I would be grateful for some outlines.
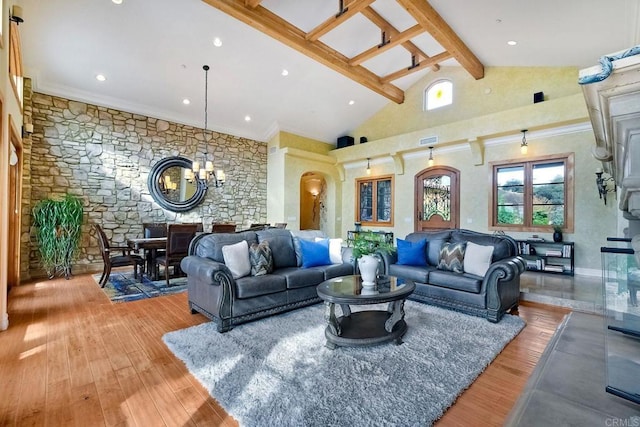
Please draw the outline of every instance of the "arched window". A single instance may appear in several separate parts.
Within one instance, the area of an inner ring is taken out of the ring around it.
[[[452,99],[453,85],[451,81],[447,80],[438,80],[430,85],[425,91],[425,110],[431,110],[448,105],[452,104]]]

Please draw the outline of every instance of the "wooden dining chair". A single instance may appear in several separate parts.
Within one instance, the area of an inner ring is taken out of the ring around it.
[[[165,222],[163,223],[143,223],[143,238],[158,238],[167,236],[167,223]],[[165,255],[165,249],[153,249],[151,250],[145,250],[143,255],[146,261],[146,266],[151,266],[155,265],[155,259],[156,257]]]
[[[165,255],[157,257],[155,261],[156,277],[158,274],[160,265],[164,266],[165,276],[167,286],[169,286],[169,268],[173,266],[173,275],[177,276],[180,271],[179,265],[181,260],[188,255],[188,251],[191,240],[195,237],[196,233],[202,230],[202,224],[168,224],[167,235],[167,243]]]
[[[131,253],[131,249],[127,247],[111,246],[109,240],[100,225],[94,224],[101,253],[104,265],[102,274],[99,281],[100,286],[105,287],[113,267],[134,266],[134,278],[138,279],[138,266],[140,269],[140,281],[142,277],[144,262],[143,258],[137,255]],[[122,255],[115,255],[113,254],[118,251],[122,251]]]
[[[143,229],[143,237],[148,238],[167,237],[167,222],[163,223],[142,223]]]
[[[230,223],[218,223],[214,222],[212,225],[212,233],[235,233],[236,229],[236,224]]]

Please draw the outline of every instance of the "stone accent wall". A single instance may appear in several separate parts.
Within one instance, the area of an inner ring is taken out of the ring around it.
[[[234,222],[240,230],[252,223],[266,222],[267,162],[267,145],[260,142],[211,131],[207,132],[207,145],[202,129],[126,112],[38,93],[34,93],[31,100],[34,128],[33,143],[30,162],[31,174],[30,207],[45,198],[69,193],[82,197],[85,207],[85,219],[80,256],[73,269],[74,273],[101,270],[102,262],[92,223],[100,224],[114,245],[124,245],[128,237],[141,237],[143,222],[202,222],[206,231],[210,231],[212,222]],[[224,169],[227,183],[221,188],[209,188],[204,202],[195,209],[184,213],[174,213],[163,209],[153,201],[146,184],[151,167],[162,158],[179,155],[193,159],[197,149],[201,156],[205,146],[217,169]],[[29,257],[29,271],[23,277],[35,277],[45,275],[40,267],[33,230],[30,230]],[[30,218],[30,209],[26,214]]]
[[[31,244],[30,230],[31,222],[31,163],[32,135],[25,134],[22,139],[23,153],[22,189],[21,214],[21,232],[20,255],[20,263],[21,281],[28,281],[31,277],[30,266],[31,262],[30,258],[32,249]],[[33,123],[32,98],[33,94],[32,87],[32,81],[28,78],[24,78],[23,83],[23,93],[24,97],[23,108],[23,120],[24,124]]]

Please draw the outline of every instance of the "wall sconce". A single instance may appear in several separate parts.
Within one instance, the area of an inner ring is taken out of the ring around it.
[[[526,139],[526,132],[529,130],[525,129],[521,130],[521,131],[523,135],[522,137],[522,141],[520,147],[521,154],[526,155],[528,150],[528,145]]]
[[[600,199],[603,199],[605,205],[607,204],[606,195],[610,192],[615,192],[617,191],[614,178],[610,176],[607,178],[602,178],[603,172],[602,168],[597,168],[595,173],[596,175],[596,183]],[[613,182],[613,189],[609,189],[607,183],[609,182]]]
[[[367,163],[366,174],[369,175],[371,174],[370,161],[369,157],[368,159],[367,157]]]
[[[433,152],[433,146],[429,146],[429,150],[430,150],[429,154],[428,163],[428,167],[432,167],[434,165]]]
[[[11,11],[11,13],[9,17],[9,20],[14,22],[18,25],[23,22],[24,22],[23,15],[22,7],[17,5],[13,5]]]

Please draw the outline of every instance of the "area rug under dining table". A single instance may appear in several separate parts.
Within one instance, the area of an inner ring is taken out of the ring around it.
[[[507,315],[496,325],[484,319],[407,300],[405,307],[408,330],[402,345],[388,344],[365,348],[341,347],[332,351],[325,347],[324,305],[317,305],[241,325],[224,334],[218,333],[213,321],[165,334],[163,341],[229,414],[243,426],[424,426],[434,423],[496,356],[524,327],[525,322],[516,316]]]
[[[187,277],[181,277],[171,278],[168,287],[165,279],[154,281],[145,276],[141,278],[134,278],[132,272],[112,272],[107,282],[102,290],[110,299],[113,303],[128,302],[187,291]],[[96,274],[92,276],[98,285],[101,274]]]

